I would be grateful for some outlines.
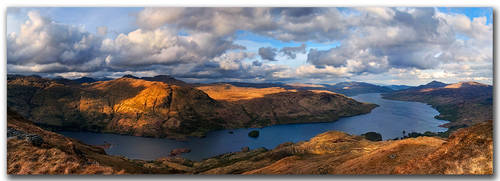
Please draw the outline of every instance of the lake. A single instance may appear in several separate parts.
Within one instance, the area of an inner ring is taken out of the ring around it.
[[[190,148],[192,152],[181,155],[184,157],[196,161],[225,153],[240,151],[242,147],[248,146],[252,149],[263,147],[271,149],[284,142],[295,142],[308,140],[318,134],[332,130],[336,130],[358,135],[372,131],[381,133],[384,140],[391,139],[403,136],[402,131],[405,129],[406,133],[415,132],[423,132],[428,131],[437,132],[446,131],[447,128],[437,127],[448,122],[433,118],[439,113],[429,105],[422,103],[414,102],[398,101],[382,99],[380,94],[375,93],[353,96],[357,101],[374,103],[380,105],[367,114],[350,117],[342,118],[335,122],[323,123],[312,123],[281,125],[277,125],[261,128],[244,128],[240,129],[215,131],[208,133],[205,138],[191,138],[187,141],[179,141],[168,139],[150,138],[111,134],[83,132],[58,132],[64,135],[70,137],[80,140],[87,144],[100,145],[106,142],[113,144],[106,152],[111,155],[121,155],[133,159],[153,160],[161,157],[165,157],[169,155],[171,150],[177,148]],[[261,135],[257,138],[248,137],[248,132],[254,130],[259,130]],[[234,134],[229,134],[230,130]]]

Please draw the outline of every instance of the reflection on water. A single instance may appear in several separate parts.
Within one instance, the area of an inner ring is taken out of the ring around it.
[[[231,130],[223,130],[211,132],[204,138],[191,138],[187,141],[178,141],[167,139],[150,138],[100,133],[78,132],[60,132],[61,134],[78,139],[88,144],[101,145],[107,142],[113,144],[106,152],[112,155],[122,155],[132,159],[137,159],[152,160],[161,157],[168,156],[171,150],[177,148],[190,148],[192,151],[181,156],[194,160],[199,160],[225,153],[230,152],[240,151],[242,147],[248,146],[252,149],[263,147],[271,149],[284,142],[295,142],[307,140],[318,134],[331,130],[337,130],[353,134],[362,134],[370,131],[374,131],[382,134],[383,139],[390,139],[403,136],[402,131],[411,132],[421,132],[430,131],[434,132],[445,131],[447,129],[438,126],[447,122],[442,120],[435,119],[434,116],[439,114],[436,110],[425,104],[415,102],[397,101],[382,99],[379,93],[352,96],[358,101],[378,104],[379,106],[367,114],[352,117],[342,118],[335,122],[280,125],[271,126],[263,128],[246,128]],[[252,130],[259,130],[261,135],[257,138],[248,137],[248,133]],[[230,131],[234,134],[228,134]]]

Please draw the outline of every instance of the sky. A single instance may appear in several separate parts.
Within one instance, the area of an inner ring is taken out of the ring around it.
[[[18,8],[10,7],[7,11],[7,70],[9,74],[34,74],[50,77],[78,78],[83,76],[94,77],[120,77],[127,74],[138,76],[170,75],[189,82],[208,82],[235,81],[239,82],[334,83],[346,81],[360,81],[378,84],[419,85],[435,80],[450,83],[462,81],[475,81],[492,85],[493,78],[493,41],[492,8],[469,8],[429,7],[409,8],[403,7],[309,8],[167,8],[87,7],[83,8],[55,7]]]

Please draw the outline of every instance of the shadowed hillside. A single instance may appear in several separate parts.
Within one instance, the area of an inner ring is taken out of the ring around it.
[[[66,137],[62,135],[42,129],[9,109],[7,112],[7,126],[8,130],[7,149],[7,173],[12,174],[112,174],[167,173],[183,173],[177,170],[167,167],[160,169],[155,169],[144,167],[145,162],[139,160],[133,161],[123,157],[107,155],[103,149],[95,146],[91,146],[74,139]]]
[[[341,117],[367,113],[376,106],[372,104],[360,103],[345,96],[331,93],[304,91],[284,91],[284,89],[266,88],[262,89],[252,88],[244,88],[220,85],[200,90],[189,86],[182,86],[186,83],[167,76],[158,76],[151,78],[145,78],[151,81],[127,75],[119,79],[80,84],[60,82],[45,78],[31,76],[25,77],[21,76],[11,77],[8,81],[8,106],[13,110],[43,126],[66,130],[84,130],[98,132],[108,132],[141,136],[181,138],[188,136],[202,136],[209,131],[226,128],[259,127],[277,124],[334,121]]]
[[[436,118],[450,121],[450,123],[443,125],[447,127],[460,127],[472,125],[476,123],[492,119],[493,111],[493,88],[492,86],[474,82],[462,82],[450,85],[434,81],[428,84],[383,95],[384,98],[388,99],[408,101],[416,101],[426,103],[431,105],[438,110],[441,114]]]

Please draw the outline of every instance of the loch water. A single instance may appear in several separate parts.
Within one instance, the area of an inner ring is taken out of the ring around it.
[[[102,133],[80,132],[58,132],[64,135],[70,137],[83,141],[85,143],[95,145],[101,145],[105,143],[110,143],[113,145],[105,151],[111,155],[119,155],[134,159],[152,160],[169,155],[171,150],[177,148],[187,148],[192,149],[190,153],[181,154],[183,157],[197,161],[224,153],[240,151],[242,147],[248,146],[251,149],[262,147],[271,149],[284,142],[293,142],[306,141],[318,134],[331,130],[335,130],[357,135],[372,131],[380,133],[385,140],[403,136],[403,129],[406,133],[415,132],[423,132],[427,131],[438,132],[446,131],[448,129],[438,126],[447,123],[447,121],[435,119],[434,116],[440,114],[429,105],[422,103],[382,99],[380,93],[372,93],[370,94],[363,94],[351,97],[358,101],[378,104],[379,106],[372,110],[370,113],[351,117],[341,118],[335,122],[321,123],[309,123],[299,124],[277,125],[261,128],[247,128],[228,130],[221,130],[208,133],[206,137],[202,138],[190,138],[186,141],[180,141],[168,139],[150,138],[122,135]],[[259,130],[260,136],[256,138],[250,138],[247,133],[253,130]]]

